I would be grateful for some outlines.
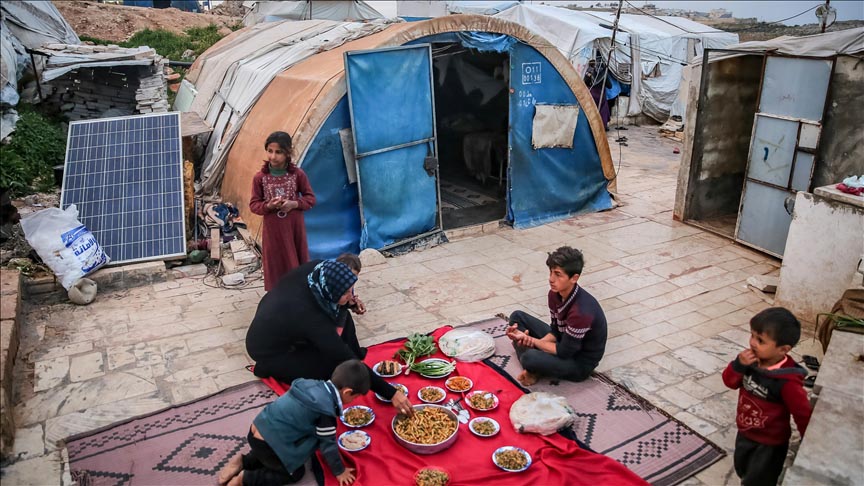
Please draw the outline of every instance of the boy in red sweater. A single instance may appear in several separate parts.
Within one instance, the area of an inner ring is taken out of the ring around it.
[[[803,387],[803,379],[807,374],[806,370],[794,362],[787,354],[800,340],[800,323],[788,309],[777,307],[765,309],[750,320],[751,331],[750,347],[742,352],[728,366],[722,374],[723,381],[729,388],[740,389],[736,420],[739,431],[736,438],[734,457],[734,466],[743,486],[758,485],[775,485],[782,471],[788,448],[791,434],[790,413],[794,419],[799,431],[803,435],[810,420],[811,410],[807,394]]]

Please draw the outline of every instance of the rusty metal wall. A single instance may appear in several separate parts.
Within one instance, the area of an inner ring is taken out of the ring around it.
[[[820,145],[813,177],[812,188],[837,183],[852,174],[861,175],[864,171],[864,112],[861,108],[861,98],[864,91],[864,60],[848,56],[839,56],[836,61],[824,117]]]
[[[753,123],[757,106],[763,60],[761,55],[748,55],[719,61],[706,65],[695,130],[687,202],[684,218],[690,220],[701,220],[738,213]]]

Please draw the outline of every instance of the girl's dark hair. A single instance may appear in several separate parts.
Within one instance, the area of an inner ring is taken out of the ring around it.
[[[264,145],[265,150],[271,143],[277,143],[286,153],[290,153],[292,146],[292,138],[288,133],[280,131],[275,131],[268,136]]]

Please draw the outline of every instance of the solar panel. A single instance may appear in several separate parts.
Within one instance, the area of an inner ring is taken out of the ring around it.
[[[167,259],[186,254],[181,145],[179,112],[70,122],[60,208],[75,204],[79,212],[79,219],[95,236],[114,264],[150,260]]]

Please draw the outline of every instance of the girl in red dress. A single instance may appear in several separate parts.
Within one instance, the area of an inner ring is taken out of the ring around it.
[[[253,213],[263,216],[263,236],[262,245],[265,291],[272,289],[283,275],[309,260],[309,256],[303,212],[313,207],[315,203],[315,197],[305,172],[292,163],[291,155],[292,143],[291,136],[284,132],[278,131],[272,133],[267,139],[264,146],[267,157],[261,170],[254,176],[250,206]]]

